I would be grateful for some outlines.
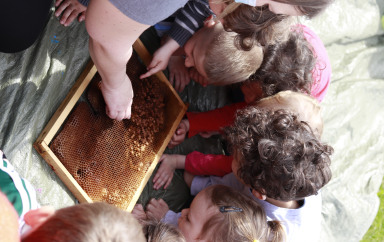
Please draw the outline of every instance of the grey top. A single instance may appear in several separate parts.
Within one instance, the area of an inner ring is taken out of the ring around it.
[[[130,18],[140,23],[148,25],[153,25],[160,21],[165,19],[171,15],[186,4],[189,0],[127,0],[109,0],[115,6],[123,13]],[[90,0],[78,0],[83,6],[88,6]]]
[[[128,0],[110,0],[111,3],[127,16],[132,19],[140,23],[148,25],[153,25],[162,20],[163,20],[171,15],[177,10],[182,7],[187,3],[187,0]]]

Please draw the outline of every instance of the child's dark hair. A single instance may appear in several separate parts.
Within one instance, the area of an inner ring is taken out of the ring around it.
[[[218,212],[205,222],[202,228],[200,238],[205,238],[208,231],[214,231],[213,233],[209,233],[209,241],[215,242],[230,241],[247,241],[252,242],[256,240],[260,242],[269,241],[276,242],[285,240],[285,233],[281,225],[278,221],[267,221],[265,212],[261,205],[248,196],[230,187],[222,185],[214,185],[205,189],[207,197],[211,198],[212,206],[217,207]],[[220,207],[231,207],[239,211],[226,212],[220,211]]]
[[[273,0],[273,1],[292,5],[296,7],[296,9],[300,11],[300,13],[301,13],[309,18],[315,17],[317,15],[323,11],[327,6],[333,2],[333,0],[315,0],[311,1],[305,0]]]
[[[241,3],[236,9],[226,15],[224,18],[223,26],[226,31],[233,31],[237,34],[235,42],[238,47],[244,50],[248,50],[252,48],[254,44],[259,44],[262,46],[266,46],[277,41],[282,38],[284,39],[285,32],[289,31],[289,27],[284,24],[278,24],[287,18],[289,16],[277,14],[270,11],[267,6],[257,7],[251,7]]]
[[[261,65],[254,75],[252,75],[248,81],[256,81],[260,82],[264,96],[270,96],[282,91],[289,90],[311,94],[311,90],[313,81],[313,73],[316,63],[316,59],[312,51],[312,48],[310,44],[305,38],[302,31],[299,29],[290,31],[289,37],[287,41],[279,42],[264,48],[264,58]]]
[[[296,115],[290,111],[283,109],[272,111],[259,109],[255,107],[248,107],[238,112],[233,126],[226,128],[226,132],[228,140],[236,160],[238,168],[236,174],[244,183],[249,185],[258,192],[276,200],[285,201],[298,200],[311,195],[317,194],[318,190],[328,183],[331,178],[330,160],[330,156],[333,152],[333,148],[320,142],[306,122],[300,121]]]

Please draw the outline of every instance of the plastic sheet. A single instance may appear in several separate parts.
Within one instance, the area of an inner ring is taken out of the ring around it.
[[[381,184],[384,172],[384,37],[381,25],[381,16],[384,12],[384,0],[338,0],[321,15],[310,21],[304,19],[300,21],[312,28],[322,39],[326,45],[331,61],[333,72],[332,80],[329,91],[323,103],[324,130],[323,139],[334,147],[335,151],[332,161],[333,178],[329,184],[323,188],[323,211],[322,232],[320,241],[359,241],[368,229],[376,214],[379,202],[376,194]],[[84,67],[89,58],[87,43],[88,37],[83,23],[74,23],[68,28],[61,26],[56,18],[52,16],[43,35],[35,45],[22,53],[12,54],[0,54],[0,147],[19,173],[30,181],[36,188],[39,202],[43,205],[51,205],[58,208],[75,204],[75,199],[45,162],[33,148],[32,144],[57,108]],[[181,95],[184,101],[190,102],[190,109],[203,111],[225,105],[229,102],[227,88],[203,88],[192,82]],[[216,137],[206,140],[196,136],[177,149],[168,151],[187,153],[193,150],[218,153],[222,152],[221,142]]]

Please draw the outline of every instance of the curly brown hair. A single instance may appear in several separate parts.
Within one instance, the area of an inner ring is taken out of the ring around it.
[[[264,50],[264,58],[262,63],[258,70],[250,77],[249,82],[255,81],[260,82],[263,92],[264,97],[273,95],[281,91],[290,90],[311,94],[311,90],[313,81],[313,72],[317,60],[313,53],[311,44],[305,39],[302,31],[298,29],[290,31],[288,40],[283,42],[279,42],[273,45],[267,46]]]
[[[299,120],[296,114],[284,109],[280,109],[275,111],[263,110],[251,106],[239,111],[233,125],[225,129],[228,140],[232,151],[237,161],[237,171],[235,170],[237,177],[257,191],[271,198],[282,201],[298,200],[311,195],[317,194],[318,190],[328,183],[331,178],[330,160],[330,156],[333,152],[333,148],[327,144],[322,144],[314,134],[307,123]]]

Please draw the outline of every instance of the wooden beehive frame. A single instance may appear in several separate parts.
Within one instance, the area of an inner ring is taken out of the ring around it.
[[[70,113],[77,102],[96,73],[98,71],[92,61],[89,62],[80,76],[71,89],[66,97],[52,117],[35,142],[33,146],[37,151],[50,166],[68,188],[81,203],[88,202],[89,204],[92,200],[77,182],[49,147],[49,145]],[[170,89],[182,106],[182,110],[178,115],[170,131],[161,146],[158,154],[162,154],[181,120],[184,115],[187,108],[183,103],[176,92],[170,84],[164,74],[161,71],[155,74],[160,81],[164,82]],[[157,155],[151,165],[138,190],[132,199],[130,204],[127,209],[128,211],[132,210],[142,191],[149,179],[158,162],[160,155]],[[133,47],[136,52],[145,65],[149,64],[152,57],[145,47],[139,39],[134,43]]]

